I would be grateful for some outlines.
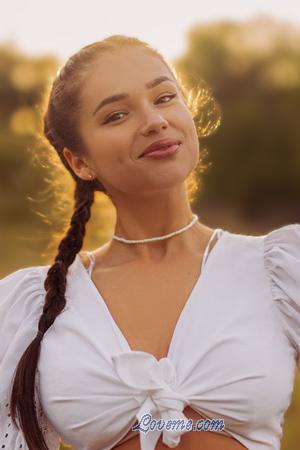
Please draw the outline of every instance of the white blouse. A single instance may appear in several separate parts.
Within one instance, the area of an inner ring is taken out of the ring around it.
[[[219,238],[209,254],[176,324],[167,356],[158,361],[152,354],[132,350],[111,314],[102,296],[77,255],[67,274],[66,307],[45,334],[42,341],[36,381],[36,399],[40,421],[49,450],[57,450],[59,436],[75,450],[110,450],[125,436],[137,419],[149,411],[153,418],[185,418],[183,411],[187,405],[206,418],[224,418],[225,432],[251,450],[280,450],[284,414],[290,404],[300,347],[300,223],[287,225],[260,236],[241,235],[218,229]],[[10,386],[15,368],[22,354],[36,335],[38,322],[44,303],[44,282],[49,266],[23,267],[0,280],[0,447],[7,450],[28,449],[22,433],[13,426],[8,413]],[[165,444],[172,448],[177,446],[184,431],[164,430],[140,432],[141,450],[154,450],[161,434]]]

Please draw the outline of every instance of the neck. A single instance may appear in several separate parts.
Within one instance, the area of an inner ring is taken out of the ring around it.
[[[113,234],[129,240],[137,240],[166,235],[182,228],[190,223],[193,217],[193,212],[191,209],[186,189],[181,185],[167,191],[162,191],[149,200],[126,197],[114,202],[117,214],[115,229]],[[126,255],[123,257],[130,259],[148,260],[155,259],[165,259],[179,254],[186,249],[195,248],[200,241],[207,236],[207,233],[210,229],[202,225],[198,221],[189,229],[179,234],[163,240],[154,241],[141,244],[128,244],[112,239],[109,245],[110,252],[120,255]]]
[[[125,243],[112,239],[108,244],[110,254],[114,254],[124,260],[130,261],[135,260],[145,261],[145,262],[166,260],[180,257],[185,253],[198,254],[207,240],[212,230],[198,221],[190,227],[190,228],[183,232],[166,239],[144,243],[131,244]]]

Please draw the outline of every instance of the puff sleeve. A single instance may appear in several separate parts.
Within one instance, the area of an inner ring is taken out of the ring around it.
[[[264,236],[264,257],[265,267],[270,278],[271,288],[272,295],[278,308],[281,321],[285,332],[288,337],[297,350],[299,359],[300,353],[300,224],[294,223],[274,230]]]
[[[43,309],[45,291],[42,280],[42,272],[48,266],[37,266],[20,269],[1,279],[0,280],[0,448],[11,450],[16,450],[21,448],[24,450],[29,450],[21,430],[17,429],[10,418],[9,407],[9,403],[13,377],[17,365],[26,348],[36,335],[38,327],[38,321]],[[40,426],[47,444],[50,450],[57,450],[59,443],[59,437],[48,421],[41,408],[38,395],[39,375],[37,370],[35,402]]]

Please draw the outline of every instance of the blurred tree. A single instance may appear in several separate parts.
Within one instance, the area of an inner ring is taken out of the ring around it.
[[[207,140],[201,139],[199,144],[208,142],[209,168],[203,173],[201,182],[203,186],[198,199],[199,210],[207,203],[230,205],[248,215],[267,214],[273,208],[280,210],[289,206],[291,211],[290,221],[300,221],[300,129],[298,125],[300,97],[300,32],[299,28],[262,16],[245,23],[237,23],[227,21],[194,27],[188,34],[187,50],[183,56],[176,59],[174,63],[178,72],[182,74],[184,82],[187,86],[197,86],[205,82],[212,87],[215,97],[221,106],[223,114],[223,122],[218,132]]]
[[[1,248],[5,258],[0,259],[0,273],[5,274],[15,269],[16,259],[19,267],[32,264],[48,263],[56,251],[56,245],[68,223],[73,207],[73,181],[56,156],[56,152],[42,137],[42,106],[48,87],[58,68],[60,62],[53,56],[45,56],[34,58],[23,55],[15,46],[5,46],[0,47],[0,194],[1,223],[0,221]],[[104,241],[111,229],[113,221],[113,210],[104,196],[98,195],[93,208],[93,214],[88,229],[93,228],[94,232],[88,234],[85,244],[88,247],[93,247]]]
[[[223,124],[212,137],[205,137],[205,126],[200,127],[200,142],[207,169],[199,173],[201,186],[194,208],[199,210],[201,219],[209,223],[208,208],[216,204],[218,212],[210,222],[225,228],[225,210],[232,214],[231,227],[243,231],[237,212],[247,213],[247,231],[260,233],[265,226],[270,227],[277,222],[300,221],[299,195],[300,191],[300,129],[298,125],[298,111],[300,96],[300,30],[290,24],[285,24],[266,17],[262,17],[241,24],[227,21],[196,26],[188,33],[188,45],[185,54],[173,62],[187,89],[209,85],[222,109]],[[72,210],[72,179],[57,160],[55,152],[38,137],[41,130],[41,114],[40,105],[49,83],[57,70],[59,62],[54,56],[27,57],[14,46],[0,46],[0,202],[1,218],[0,229],[2,257],[0,261],[0,277],[19,267],[48,262],[55,250],[55,243],[62,234]],[[104,195],[99,194],[96,198],[85,244],[86,249],[101,245],[111,234],[114,217],[114,211]],[[287,412],[282,450],[297,450],[299,441],[300,399],[299,382],[297,378],[292,404]],[[207,105],[204,101],[194,118],[203,124]],[[250,218],[264,218],[257,227]]]

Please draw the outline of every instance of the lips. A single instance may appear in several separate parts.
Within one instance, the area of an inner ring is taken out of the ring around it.
[[[154,152],[157,150],[161,150],[165,148],[169,147],[173,145],[177,145],[181,144],[181,141],[177,139],[176,139],[166,138],[168,139],[164,139],[156,141],[149,146],[145,149],[143,151],[140,155],[139,157],[141,157],[148,153],[153,152]]]

